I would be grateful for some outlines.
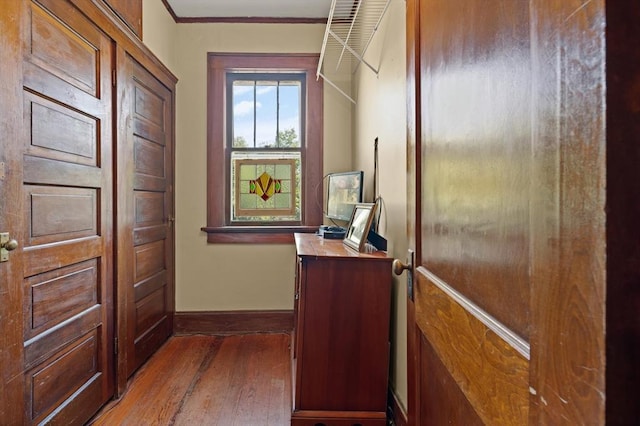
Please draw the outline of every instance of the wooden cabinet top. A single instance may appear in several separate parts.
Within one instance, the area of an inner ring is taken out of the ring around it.
[[[360,253],[343,244],[342,240],[338,239],[326,239],[316,234],[298,233],[294,233],[297,256],[307,257],[358,258],[376,259],[382,261],[391,261],[394,260],[383,251],[378,251],[371,253]]]
[[[118,16],[134,33],[142,41],[142,0],[105,0],[109,6]]]

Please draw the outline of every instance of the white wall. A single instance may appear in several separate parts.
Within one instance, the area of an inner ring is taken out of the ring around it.
[[[374,165],[374,139],[378,136],[378,189],[379,195],[383,198],[385,208],[382,218],[380,231],[389,243],[389,255],[405,261],[407,251],[406,220],[406,105],[405,2],[401,0],[392,0],[379,29],[374,38],[365,58],[369,63],[378,64],[379,75],[365,67],[360,67],[354,83],[357,100],[354,116],[354,167],[365,171],[366,176],[373,177]],[[406,408],[407,395],[406,302],[406,273],[399,277],[394,277],[394,303],[393,307],[391,384],[402,405]],[[372,191],[372,180],[367,182],[368,189]],[[372,193],[367,196],[372,199]]]
[[[295,250],[293,245],[207,244],[205,233],[199,229],[206,224],[206,66],[207,52],[254,52],[319,53],[325,25],[313,24],[176,24],[165,19],[168,15],[160,0],[144,0],[143,40],[162,60],[171,63],[170,69],[178,77],[176,110],[176,311],[266,310],[292,309]],[[324,156],[325,172],[349,169],[351,162],[351,104],[329,86],[325,84],[324,105]]]
[[[177,25],[160,0],[143,0],[143,41],[163,63],[168,68],[172,71],[176,68],[174,58],[174,53],[175,47],[173,42],[177,29]]]
[[[293,245],[211,245],[206,243],[206,235],[199,229],[206,224],[206,52],[320,52],[324,25],[230,24],[175,24],[160,0],[143,0],[143,40],[178,78],[176,110],[176,307],[177,311],[259,310],[292,308],[295,252]],[[380,232],[389,240],[390,255],[404,260],[406,256],[406,172],[405,1],[392,0],[381,26],[369,49],[367,59],[373,63],[380,63],[378,76],[365,67],[360,67],[354,83],[354,90],[358,102],[355,107],[327,83],[324,87],[324,173],[360,169],[366,172],[368,191],[371,198],[373,167],[373,139],[379,137],[379,191],[386,205]],[[394,306],[391,377],[391,385],[405,408],[407,399],[406,348],[406,278],[394,278]]]

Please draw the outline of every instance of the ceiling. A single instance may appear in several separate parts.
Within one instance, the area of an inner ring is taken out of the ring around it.
[[[241,18],[261,18],[291,20],[321,20],[326,21],[331,5],[331,0],[163,0],[177,21],[193,19],[206,20]]]

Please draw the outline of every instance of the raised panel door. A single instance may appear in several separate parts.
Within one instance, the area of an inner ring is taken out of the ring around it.
[[[24,418],[27,423],[56,422],[68,424],[83,424],[113,395],[113,357],[112,152],[112,90],[112,41],[68,2],[49,1],[42,4],[29,3],[25,12],[23,82],[22,199],[23,228],[21,235],[23,290],[23,318]]]
[[[173,93],[134,59],[122,50],[118,50],[119,87],[121,102],[120,119],[123,136],[118,156],[118,200],[117,227],[118,231],[119,287],[122,293],[119,331],[125,341],[123,347],[127,354],[121,374],[131,375],[172,333],[174,308],[173,289],[174,265],[173,190]]]

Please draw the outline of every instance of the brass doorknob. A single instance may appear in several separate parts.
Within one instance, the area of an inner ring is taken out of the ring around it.
[[[413,269],[411,264],[406,264],[401,261],[398,259],[394,259],[393,263],[392,264],[393,272],[397,275],[401,275],[404,270],[409,270]]]
[[[9,252],[15,250],[18,246],[18,242],[14,239],[10,238],[9,232],[0,232],[0,262],[7,262],[9,259]]]
[[[18,246],[18,242],[14,239],[10,239],[10,240],[6,242],[1,244],[0,248],[2,248],[8,251],[12,251],[15,250]]]

